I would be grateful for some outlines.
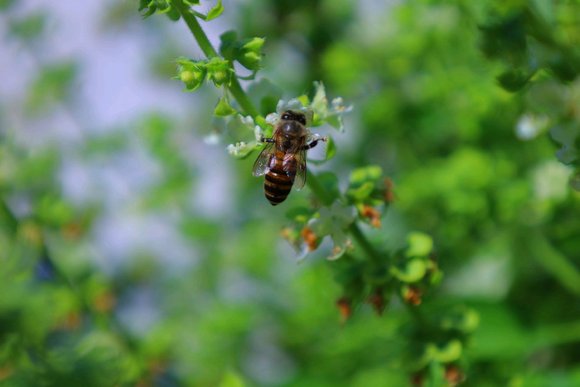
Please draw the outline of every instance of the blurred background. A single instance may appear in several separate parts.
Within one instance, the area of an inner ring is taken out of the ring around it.
[[[332,265],[318,252],[298,263],[294,249],[279,236],[288,211],[309,201],[308,189],[291,195],[285,204],[272,208],[263,197],[262,181],[251,176],[254,155],[241,161],[227,155],[228,140],[215,135],[222,125],[211,117],[220,92],[208,84],[189,94],[175,77],[175,57],[204,58],[184,23],[157,16],[142,20],[137,1],[96,1],[0,0],[0,384],[8,386],[332,386],[410,386],[414,359],[407,357],[405,329],[410,313],[397,304],[378,317],[367,304],[359,306],[351,320],[342,325],[334,302],[341,296]],[[336,135],[338,151],[331,163],[311,166],[313,171],[334,171],[344,186],[351,169],[375,163],[394,181],[396,200],[371,238],[389,249],[399,248],[406,233],[414,229],[432,235],[445,279],[430,303],[473,308],[480,323],[461,356],[467,386],[580,386],[580,194],[569,185],[580,147],[580,1],[465,1],[225,0],[223,16],[202,25],[217,48],[221,33],[234,28],[241,37],[265,36],[263,67],[256,81],[243,83],[250,91],[268,89],[287,99],[311,92],[313,81],[322,80],[330,97],[342,96],[353,107],[341,135],[321,127],[319,133]]]

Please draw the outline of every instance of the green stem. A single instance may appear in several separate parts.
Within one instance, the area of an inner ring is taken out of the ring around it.
[[[196,17],[189,7],[184,4],[182,0],[173,0],[173,4],[183,18],[199,46],[207,58],[219,57],[218,52],[214,48],[203,30]],[[259,113],[241,86],[237,77],[235,71],[228,89],[233,97],[234,97],[245,114],[249,115],[255,118]],[[234,70],[233,63],[229,62],[230,67]]]
[[[527,246],[526,249],[528,255],[536,259],[536,261],[566,289],[571,293],[580,297],[580,271],[564,255],[551,245],[549,241],[539,230],[533,229],[526,229],[522,235],[520,241],[526,240],[525,244],[521,244],[521,246]]]
[[[242,88],[237,77],[234,72],[234,75],[228,89],[232,95],[236,100],[244,112],[245,113],[255,118],[259,113],[245,92]]]
[[[353,222],[349,227],[349,230],[351,234],[357,242],[363,249],[368,256],[374,261],[377,262],[381,261],[381,258],[379,254],[365,236],[360,229],[357,223]]]

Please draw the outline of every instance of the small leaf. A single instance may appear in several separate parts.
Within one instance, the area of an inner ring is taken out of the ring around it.
[[[152,0],[140,0],[140,5],[138,9],[138,11],[142,13],[141,14],[143,18],[146,18],[152,15],[156,12],[157,8],[157,7]]]
[[[205,21],[209,21],[214,19],[218,17],[223,13],[224,9],[223,5],[222,4],[222,0],[218,0],[216,5],[212,8],[210,10],[207,14],[205,20]]]
[[[370,180],[377,180],[381,178],[382,172],[382,167],[375,165],[371,165],[366,167],[356,169],[351,172],[350,179],[351,184],[355,185],[358,184],[362,184]]]
[[[221,97],[217,104],[215,109],[214,110],[214,115],[218,117],[224,117],[232,115],[238,112],[229,104],[229,103],[228,99],[224,96],[225,97]]]
[[[347,195],[351,198],[356,201],[363,201],[371,195],[374,189],[374,184],[371,182],[366,182],[356,188],[349,188],[347,192]]]
[[[432,359],[437,361],[441,363],[447,363],[452,362],[458,360],[461,356],[463,350],[463,346],[460,340],[454,339],[448,342],[445,346],[441,347],[431,344],[428,348]]]
[[[529,81],[535,73],[535,71],[531,71],[520,69],[510,69],[499,75],[497,79],[501,86],[506,90],[511,92],[515,92],[521,90]]]
[[[24,40],[32,40],[38,38],[43,32],[45,28],[46,24],[46,14],[38,12],[27,16],[21,19],[17,19],[11,22],[10,23],[10,33]]]
[[[26,107],[30,113],[37,113],[45,111],[54,104],[64,101],[72,96],[74,82],[78,72],[78,67],[76,63],[72,62],[65,62],[43,68],[37,75],[30,88],[27,96]]]
[[[433,248],[433,242],[432,238],[428,235],[423,233],[417,232],[411,232],[408,237],[408,247],[406,252],[406,256],[411,257],[419,257],[428,256],[431,252]]]
[[[326,149],[325,160],[329,160],[333,158],[336,154],[336,146],[334,141],[332,137],[329,136],[326,143]]]
[[[227,31],[220,35],[220,52],[224,58],[230,60],[234,60],[235,56],[235,51],[236,51],[235,47],[237,40],[237,32],[232,30]]]
[[[423,260],[418,258],[414,258],[406,262],[404,267],[402,269],[394,265],[391,269],[391,274],[401,281],[403,282],[410,283],[416,282],[422,279],[425,275],[427,271],[427,268],[426,264]]]

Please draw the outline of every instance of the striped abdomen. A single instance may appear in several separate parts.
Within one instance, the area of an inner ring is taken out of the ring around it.
[[[264,185],[265,195],[268,200],[272,205],[276,205],[284,201],[290,192],[293,185],[296,172],[296,161],[293,155],[284,153],[283,151],[276,151],[272,156],[270,163],[270,167],[268,171],[265,175],[265,181]]]

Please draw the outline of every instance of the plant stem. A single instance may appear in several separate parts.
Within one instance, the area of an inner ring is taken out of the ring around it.
[[[208,59],[220,56],[209,40],[198,21],[196,16],[192,13],[188,6],[185,5],[182,0],[173,0],[173,4],[176,8],[186,23],[199,46]],[[234,70],[232,79],[228,89],[239,105],[245,114],[255,117],[260,114],[242,88],[240,84],[234,69],[233,64],[229,62],[230,67]]]
[[[232,95],[236,100],[244,112],[254,118],[260,114],[242,88],[240,84],[236,74],[234,72],[234,75],[228,88],[228,89]]]
[[[349,227],[349,231],[354,238],[363,249],[368,256],[375,262],[381,262],[381,257],[371,244],[366,237],[362,232],[356,222],[353,222]]]

